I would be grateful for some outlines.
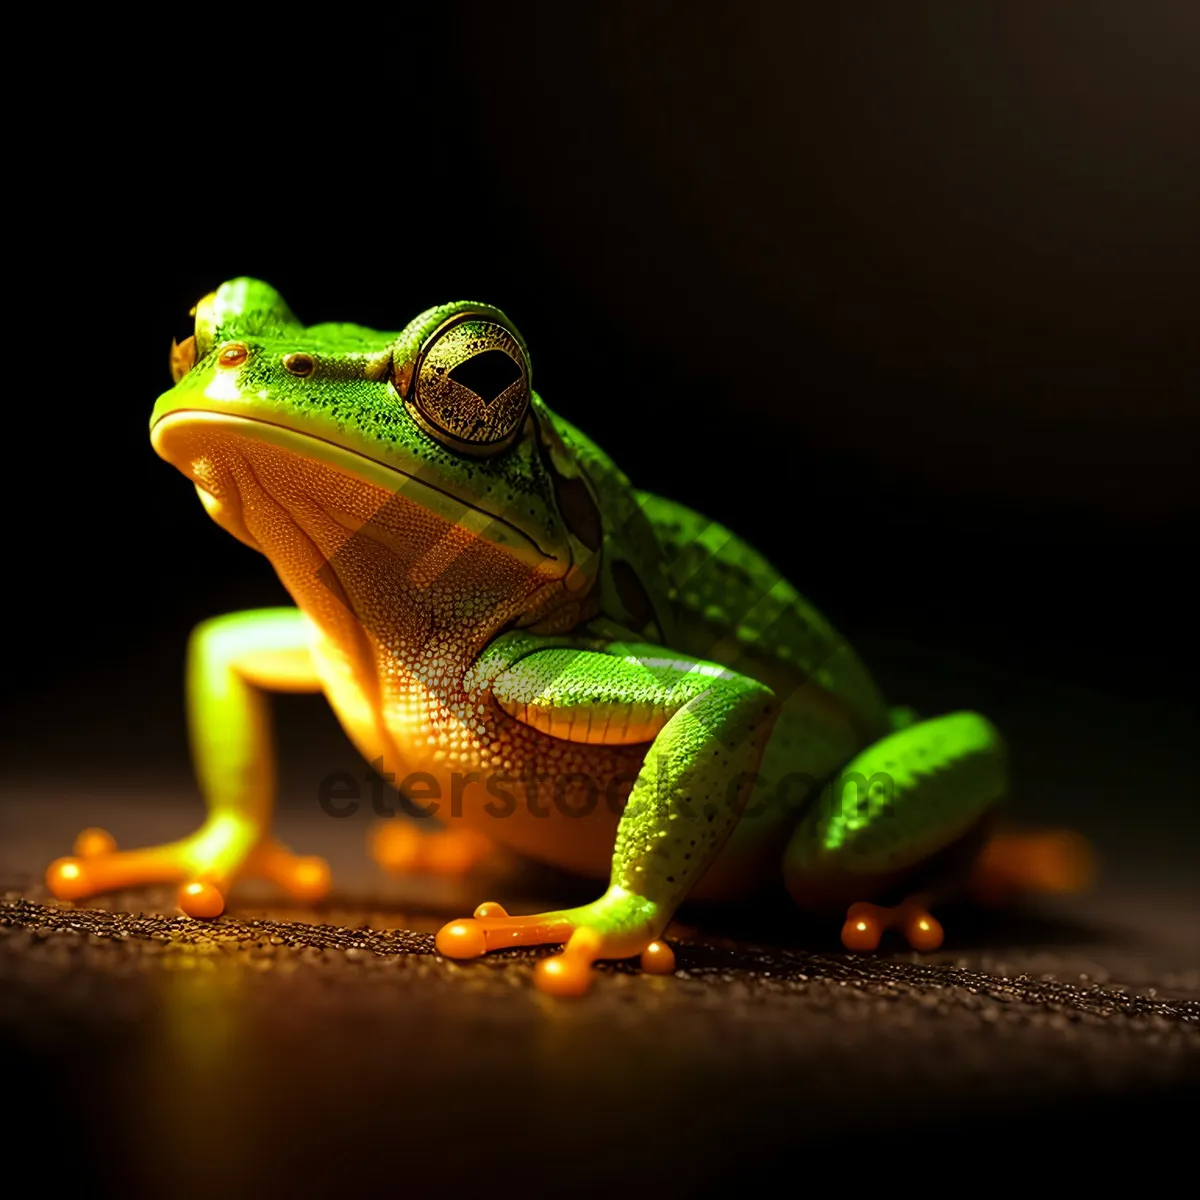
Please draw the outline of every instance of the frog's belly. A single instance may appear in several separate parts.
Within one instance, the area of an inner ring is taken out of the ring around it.
[[[312,651],[324,691],[345,732],[365,759],[377,767],[409,801],[412,813],[426,812],[439,820],[472,828],[515,852],[586,877],[608,878],[619,817],[646,748],[589,746],[559,741],[519,724],[501,712],[476,714],[500,726],[468,729],[461,720],[431,721],[432,702],[417,686],[393,695],[387,703],[375,703],[351,661],[334,647],[318,640]]]
[[[585,877],[608,879],[619,819],[648,747],[587,745],[550,737],[482,704],[469,710],[473,728],[458,720],[431,721],[431,700],[416,687],[394,694],[386,704],[373,703],[351,663],[333,649],[313,651],[326,695],[346,732],[366,761],[379,765],[413,807],[449,824],[469,827],[521,855]],[[749,894],[779,879],[779,862],[795,807],[778,803],[776,790],[764,790],[751,804],[717,860],[691,893],[694,899],[726,899]],[[832,769],[844,747],[825,744],[818,753],[813,729],[806,730],[804,755],[782,735],[792,725],[785,717],[773,736],[762,766],[769,780],[803,758],[816,772]]]

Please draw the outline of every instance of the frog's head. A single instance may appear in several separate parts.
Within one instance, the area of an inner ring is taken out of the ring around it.
[[[346,537],[363,535],[407,560],[407,574],[462,555],[467,544],[490,563],[576,596],[587,591],[596,571],[600,516],[596,500],[543,403],[531,390],[529,354],[522,337],[502,311],[482,304],[456,303],[427,310],[396,335],[347,324],[301,325],[275,288],[243,277],[226,283],[195,305],[192,325],[171,347],[172,388],[159,398],[150,421],[153,448],[192,480],[212,517],[237,537],[268,555],[284,577],[304,542],[326,562],[342,550]]]

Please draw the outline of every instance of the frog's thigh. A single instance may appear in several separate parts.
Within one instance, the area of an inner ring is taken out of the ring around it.
[[[789,892],[802,907],[819,910],[869,899],[968,835],[1006,790],[1005,751],[999,734],[984,717],[968,711],[916,723],[890,734],[860,753],[828,782],[792,834],[783,857],[784,880]]]

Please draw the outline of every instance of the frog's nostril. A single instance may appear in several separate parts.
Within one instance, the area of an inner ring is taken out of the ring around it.
[[[244,344],[237,342],[231,342],[225,344],[221,349],[217,359],[217,364],[219,368],[229,369],[238,367],[244,363],[249,355],[248,349]]]
[[[284,355],[282,359],[282,364],[285,370],[294,375],[304,377],[311,375],[315,369],[316,364],[314,359],[306,353],[297,352]]]

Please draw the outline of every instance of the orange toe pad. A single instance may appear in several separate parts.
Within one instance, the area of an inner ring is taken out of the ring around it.
[[[175,843],[124,851],[118,850],[114,839],[104,831],[92,828],[82,831],[74,842],[74,856],[57,859],[47,869],[45,879],[51,894],[62,900],[78,900],[116,890],[162,884],[181,885],[176,899],[183,912],[197,918],[212,918],[225,910],[225,891],[242,875],[266,879],[298,899],[309,903],[323,897],[330,888],[330,871],[324,860],[313,856],[299,856],[268,838],[246,853],[237,844],[214,847],[203,831]]]
[[[477,957],[488,952],[509,947],[567,942],[575,928],[574,924],[557,914],[541,914],[529,916],[509,916],[502,906],[493,902],[485,902],[476,909],[473,917],[449,923],[438,932],[435,941],[437,951],[447,957],[458,958]]]
[[[873,951],[878,948],[883,932],[890,927],[900,929],[913,949],[920,951],[932,951],[940,947],[944,939],[943,927],[928,911],[920,900],[914,899],[897,906],[887,907],[860,902],[850,906],[842,932],[842,942],[847,949],[860,952]]]

